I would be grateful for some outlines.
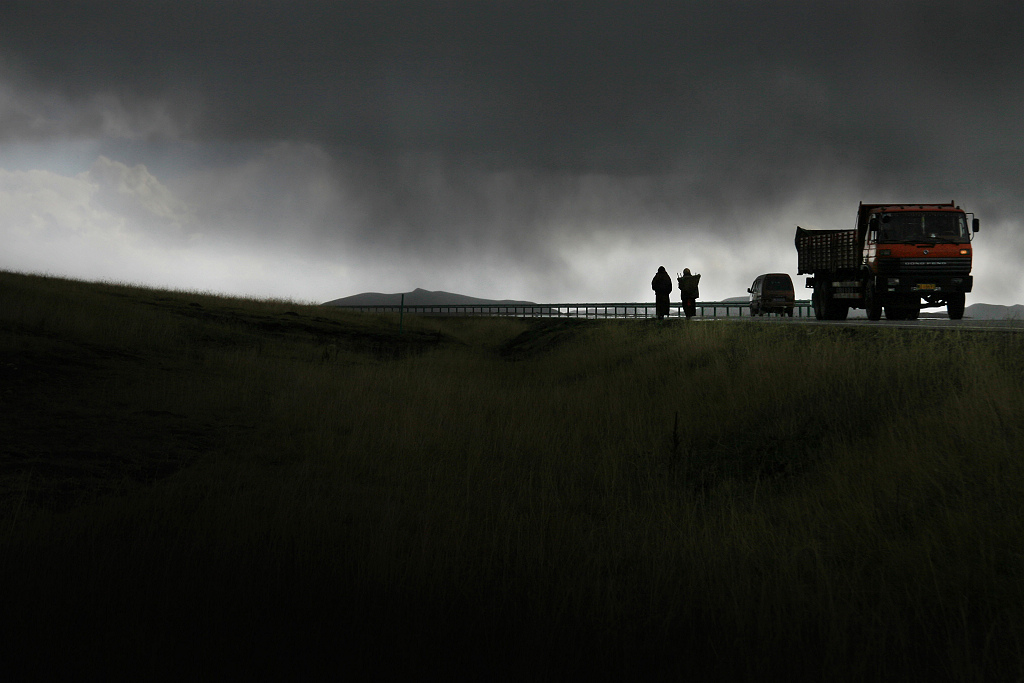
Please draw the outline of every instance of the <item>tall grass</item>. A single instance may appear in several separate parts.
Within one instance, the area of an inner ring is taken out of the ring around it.
[[[0,522],[0,581],[8,642],[53,645],[45,666],[86,662],[155,674],[221,665],[270,672],[332,664],[335,672],[499,673],[541,679],[635,675],[759,680],[771,674],[807,679],[1007,680],[1021,678],[1024,613],[1022,550],[1022,341],[1017,335],[729,322],[568,321],[408,318],[400,335],[396,319],[279,302],[253,302],[4,275],[0,287],[0,362],[87,360],[62,391],[32,388],[33,405],[89,403],[90,416],[119,410],[172,415],[160,424],[168,450],[190,443],[191,455],[172,476],[89,496],[70,510],[48,507],[44,498],[16,505],[19,479],[9,477]],[[107,447],[132,439],[130,421]]]

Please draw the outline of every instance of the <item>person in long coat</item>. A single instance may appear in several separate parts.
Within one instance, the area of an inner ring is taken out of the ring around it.
[[[662,319],[669,314],[669,307],[670,301],[669,296],[673,288],[671,278],[668,274],[664,266],[660,266],[652,281],[651,285],[656,295],[656,313],[658,319]]]
[[[699,286],[700,274],[692,275],[688,267],[677,279],[683,305],[684,313],[687,319],[695,315],[696,311],[695,302],[699,295]]]

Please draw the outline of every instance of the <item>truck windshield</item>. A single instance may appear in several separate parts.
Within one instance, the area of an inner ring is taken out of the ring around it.
[[[968,241],[970,237],[964,214],[952,212],[895,212],[881,214],[879,239],[885,241],[918,241],[927,240],[950,241]]]

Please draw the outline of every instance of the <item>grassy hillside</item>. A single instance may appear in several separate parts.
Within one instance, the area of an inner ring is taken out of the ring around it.
[[[115,675],[168,677],[217,672],[450,675],[542,679],[636,675],[762,680],[772,671],[797,679],[1014,680],[1024,667],[1024,439],[1024,341],[1016,334],[759,324],[748,320],[707,322],[445,319],[377,316],[275,301],[252,301],[0,273],[0,657],[36,674],[105,670]]]

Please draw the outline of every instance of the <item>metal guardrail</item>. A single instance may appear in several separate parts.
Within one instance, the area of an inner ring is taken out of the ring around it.
[[[655,303],[554,303],[550,304],[514,305],[466,305],[459,304],[443,305],[341,305],[336,307],[364,312],[381,312],[406,313],[418,315],[563,318],[607,319],[612,318],[656,318]],[[697,317],[711,318],[726,317],[750,317],[749,302],[698,302],[696,303]],[[814,317],[810,300],[796,300],[794,304],[794,317]],[[683,317],[682,303],[670,303],[670,317]]]

